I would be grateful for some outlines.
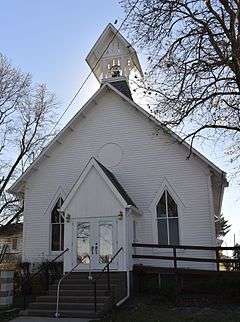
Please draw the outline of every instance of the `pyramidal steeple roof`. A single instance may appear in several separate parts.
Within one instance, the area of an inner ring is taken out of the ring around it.
[[[119,77],[124,78],[127,82],[131,71],[138,72],[142,77],[143,75],[142,69],[136,52],[136,50],[132,46],[114,26],[110,22],[100,36],[90,51],[86,59],[87,62],[94,74],[100,83],[101,82],[113,78],[117,80]]]

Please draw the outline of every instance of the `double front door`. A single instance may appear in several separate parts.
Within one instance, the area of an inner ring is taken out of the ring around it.
[[[77,261],[79,264],[79,269],[89,269],[89,265],[91,266],[91,270],[99,270],[103,268],[111,259],[116,251],[117,247],[117,235],[116,218],[104,218],[88,218],[76,221],[76,245]],[[115,261],[111,265],[111,269],[117,269],[117,261],[113,260]]]

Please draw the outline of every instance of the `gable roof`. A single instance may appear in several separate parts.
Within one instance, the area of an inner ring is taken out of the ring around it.
[[[108,82],[110,82],[112,86],[114,86],[118,91],[122,93],[127,97],[132,100],[133,100],[132,96],[131,91],[127,82],[125,78],[121,79],[118,78],[118,80],[116,80],[112,79],[114,80],[108,79],[107,83]]]
[[[182,140],[179,136],[163,124],[152,115],[126,96],[116,88],[106,81],[95,93],[83,106],[75,115],[66,125],[53,139],[43,150],[33,163],[29,166],[26,170],[13,184],[8,190],[8,192],[15,194],[20,191],[24,184],[24,180],[26,180],[28,175],[30,174],[32,170],[36,169],[44,157],[56,143],[60,141],[61,137],[70,129],[70,131],[75,121],[82,116],[84,117],[84,114],[89,106],[96,101],[97,97],[103,93],[106,89],[110,89],[123,99],[128,102],[131,106],[135,108],[151,121],[158,127],[171,136],[178,142],[183,146],[190,150],[190,145],[186,142]],[[192,154],[195,155],[212,169],[214,173],[216,173],[222,177],[225,186],[227,186],[226,173],[205,157],[199,152],[196,149],[192,148]]]
[[[102,169],[106,175],[118,191],[123,198],[127,203],[129,205],[137,207],[136,206],[135,204],[130,197],[119,182],[110,170],[109,170],[98,161],[96,159],[96,161]]]
[[[79,188],[91,169],[95,168],[98,173],[103,179],[113,193],[120,202],[121,203],[122,203],[124,207],[131,206],[132,206],[136,207],[134,203],[127,193],[112,173],[98,161],[93,157],[89,160],[89,161],[86,166],[83,170],[80,176],[75,183],[66,198],[61,208],[61,211],[65,211],[71,201]]]

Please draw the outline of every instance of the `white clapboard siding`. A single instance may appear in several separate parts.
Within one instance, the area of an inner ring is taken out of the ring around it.
[[[153,231],[155,217],[150,209],[155,197],[162,188],[162,183],[167,180],[183,205],[184,211],[179,215],[181,244],[200,245],[215,245],[215,238],[209,191],[209,170],[206,164],[194,157],[186,161],[188,151],[168,135],[157,129],[153,122],[149,120],[142,114],[112,91],[108,90],[105,94],[97,98],[97,104],[88,109],[86,117],[75,123],[73,131],[69,131],[52,150],[49,157],[43,159],[38,170],[33,172],[26,183],[24,223],[24,259],[30,261],[35,261],[47,256],[56,256],[50,250],[50,206],[57,197],[56,193],[60,189],[67,195],[92,155],[98,158],[98,151],[104,144],[112,142],[118,144],[123,152],[122,160],[118,165],[110,169],[125,189],[140,210],[142,215],[137,225],[137,238],[138,242],[152,243],[156,238]],[[150,260],[147,264],[154,264]]]

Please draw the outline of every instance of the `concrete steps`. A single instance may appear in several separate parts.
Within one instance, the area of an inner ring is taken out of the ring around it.
[[[99,313],[94,314],[96,313],[92,310],[90,311],[76,310],[61,310],[60,315],[61,318],[99,318],[103,316],[103,314]],[[27,316],[46,317],[54,317],[55,315],[55,310],[39,310],[29,309],[20,313],[21,316]]]
[[[122,298],[125,292],[126,277],[125,273],[119,272],[111,273],[111,277],[110,281],[111,285],[111,292],[108,291],[107,276],[105,272],[97,282],[97,312],[95,312],[94,299],[94,287],[92,282],[88,278],[88,274],[77,272],[70,275],[63,281],[60,288],[59,311],[61,317],[68,317],[91,318],[101,317],[109,311],[115,303]],[[48,294],[36,298],[35,302],[29,304],[29,306],[27,310],[21,312],[21,315],[28,316],[44,316],[52,317],[55,315],[56,307],[56,296],[58,283],[55,283],[49,287]],[[99,273],[93,273],[93,278],[97,277]]]
[[[60,302],[67,303],[93,303],[94,299],[94,296],[88,296],[84,295],[78,296],[71,296],[63,295],[65,296],[60,296]],[[41,296],[36,299],[36,303],[39,302],[44,303],[42,302],[52,303],[56,301],[56,295],[52,296],[48,295],[46,296]],[[103,295],[97,299],[99,303],[106,302],[109,297],[110,296],[105,296]]]
[[[65,302],[61,303],[60,301],[59,305],[59,309],[62,310],[93,310],[94,308],[94,302],[77,303],[71,302]],[[55,310],[56,308],[56,303],[54,302],[50,303],[44,302],[33,302],[35,303],[30,303],[29,308],[30,309],[51,310]],[[98,303],[97,306],[98,310],[101,310],[105,304],[105,302],[101,301],[101,303]]]
[[[63,290],[73,290],[92,291],[93,293],[93,285],[91,284],[66,284],[62,283],[60,289]],[[101,283],[97,284],[97,288],[98,290],[107,291],[108,289],[108,288],[107,284],[102,283],[100,284]],[[56,291],[57,289],[57,285],[52,285],[51,287],[50,285],[50,290]],[[111,284],[112,287],[114,287],[117,285],[113,285]]]
[[[75,290],[69,289],[60,289],[60,296],[65,296],[63,295],[70,296],[92,296],[94,293],[93,289],[79,289]],[[103,289],[97,289],[97,295],[100,296],[105,296],[109,293],[106,289],[102,290]],[[56,298],[57,289],[52,289],[54,290],[49,290],[48,294],[51,296],[55,296],[55,300]]]

